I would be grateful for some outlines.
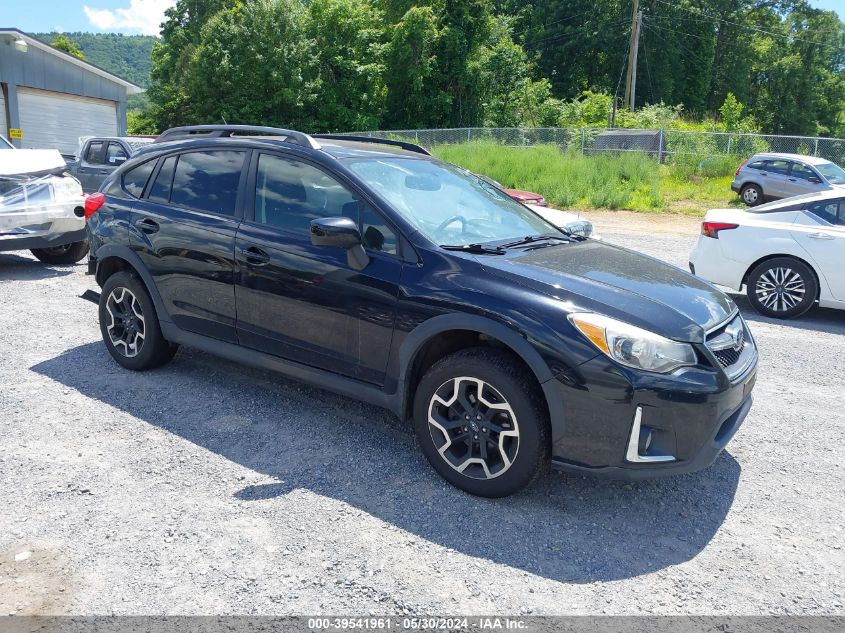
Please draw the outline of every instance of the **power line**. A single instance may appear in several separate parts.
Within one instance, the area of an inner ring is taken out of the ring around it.
[[[677,18],[684,20],[710,23],[717,26],[723,24],[728,24],[764,34],[787,41],[792,41],[813,44],[820,46],[831,46],[830,43],[804,39],[771,31],[745,23],[736,22],[697,11],[688,8],[666,0],[654,0],[673,9],[679,9],[693,15],[697,16],[697,19],[689,18]],[[841,35],[841,32],[827,31],[829,34]]]
[[[645,23],[646,28],[658,37],[664,42],[669,45],[674,45],[681,49],[704,65],[711,65],[713,60],[706,60],[686,47],[678,40],[671,42],[660,34],[661,33],[648,22]]]

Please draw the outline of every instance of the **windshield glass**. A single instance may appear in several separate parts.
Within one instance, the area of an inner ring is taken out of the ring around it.
[[[814,166],[830,184],[845,184],[845,170],[833,163],[825,163],[823,164],[814,165]]]
[[[348,161],[347,166],[392,204],[394,208],[431,240],[440,245],[464,246],[471,244],[501,241],[551,233],[562,234],[555,227],[517,203],[490,183],[456,166],[445,163],[397,157],[378,159],[356,159]]]

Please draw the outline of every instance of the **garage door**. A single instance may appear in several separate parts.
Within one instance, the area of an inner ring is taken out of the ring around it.
[[[118,130],[116,106],[115,102],[18,87],[18,99],[21,127],[23,134],[21,148],[54,148],[63,153],[76,153],[80,136],[115,136]]]

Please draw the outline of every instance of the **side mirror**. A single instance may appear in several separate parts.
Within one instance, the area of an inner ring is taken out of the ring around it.
[[[813,176],[810,176],[808,179],[809,182],[815,184],[820,184],[821,180],[817,177]]]
[[[361,270],[369,264],[369,258],[362,244],[362,237],[357,224],[349,217],[330,217],[312,220],[310,224],[310,236],[312,244],[319,247],[335,247],[347,250],[347,261],[349,266],[356,270]]]

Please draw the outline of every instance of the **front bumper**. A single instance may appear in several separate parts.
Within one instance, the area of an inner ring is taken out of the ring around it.
[[[0,251],[9,251],[62,246],[87,239],[84,220],[83,197],[66,201],[34,204],[30,206],[7,208],[0,206]]]
[[[564,405],[565,419],[553,421],[553,468],[621,479],[641,479],[680,474],[701,470],[712,464],[736,432],[749,412],[752,401],[751,393],[756,379],[757,357],[755,348],[753,362],[731,381],[722,370],[699,367],[682,369],[672,375],[628,372],[601,356],[557,377],[555,386]],[[638,418],[650,441],[645,456],[671,456],[670,460],[630,461],[629,443],[640,438],[632,435]]]

